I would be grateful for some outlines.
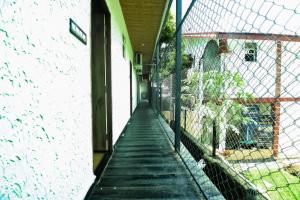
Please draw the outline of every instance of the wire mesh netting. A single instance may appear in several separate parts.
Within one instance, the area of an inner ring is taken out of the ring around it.
[[[197,161],[205,162],[203,170],[222,193],[226,199],[241,199],[246,198],[250,190],[257,197],[271,199],[300,199],[300,33],[300,2],[295,0],[282,1],[278,0],[242,0],[236,1],[196,0],[182,25],[182,80],[181,111],[182,142]],[[172,126],[174,125],[175,93],[175,42],[173,40],[167,43],[162,43],[160,47],[159,80],[157,86],[159,93],[152,92],[153,96],[159,94],[159,100],[153,102],[154,107],[160,110],[162,115]]]

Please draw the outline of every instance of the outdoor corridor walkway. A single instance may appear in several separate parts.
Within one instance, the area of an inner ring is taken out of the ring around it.
[[[105,199],[182,199],[204,199],[199,189],[192,179],[178,155],[174,151],[170,143],[153,111],[148,104],[140,104],[130,121],[127,128],[115,146],[115,150],[112,157],[95,188],[90,199],[92,200]]]

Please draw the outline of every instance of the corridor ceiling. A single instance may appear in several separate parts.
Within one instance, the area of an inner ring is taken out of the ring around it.
[[[120,0],[120,2],[131,42],[135,52],[139,52],[143,54],[143,64],[147,64],[151,63],[151,61],[156,42],[163,23],[163,20],[167,11],[168,3],[171,0]]]

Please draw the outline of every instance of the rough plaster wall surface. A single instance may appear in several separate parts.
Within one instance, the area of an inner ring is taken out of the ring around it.
[[[90,1],[79,0],[73,1],[41,1],[5,0],[0,10],[0,159],[0,199],[75,199],[82,200],[94,179],[92,170],[91,115],[91,104],[90,94],[91,90],[90,71],[90,44],[85,46],[69,33],[68,26],[70,16],[74,19],[89,36],[90,29]]]

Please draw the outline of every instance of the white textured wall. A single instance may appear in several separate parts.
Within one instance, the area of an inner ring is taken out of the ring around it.
[[[290,157],[295,157],[299,158],[300,156],[300,133],[299,135],[300,129],[300,104],[298,103],[289,102],[285,102],[281,104],[280,129],[279,138],[279,156],[283,158]]]
[[[91,115],[91,103],[90,94],[91,90],[90,71],[90,43],[86,47],[69,33],[69,17],[73,18],[89,36],[90,28],[90,2],[85,0],[67,1],[43,1],[5,0],[0,11],[0,166],[0,199],[51,199],[55,200],[70,199],[82,200],[94,179],[92,171]]]
[[[281,157],[300,157],[300,104],[299,102],[286,102],[281,104],[280,132],[279,139],[279,152]],[[282,65],[282,73],[281,82],[282,80],[281,95],[283,97],[300,97],[300,60],[299,56],[300,42],[283,42]]]
[[[284,97],[300,97],[300,86],[299,88],[300,82],[300,59],[299,54],[300,46],[300,42],[283,42],[282,45],[282,62],[281,60],[282,66],[282,76],[281,78],[282,82],[281,95]]]
[[[275,93],[275,72],[276,46],[274,41],[263,41],[253,40],[255,41],[247,40],[228,40],[229,51],[230,49],[231,53],[226,54],[222,54],[221,62],[222,66],[225,70],[229,70],[233,72],[238,72],[244,81],[245,83],[245,91],[251,94],[255,97],[274,97]],[[257,43],[257,62],[249,62],[245,61],[245,54],[246,52],[244,48],[245,42],[253,42]]]

